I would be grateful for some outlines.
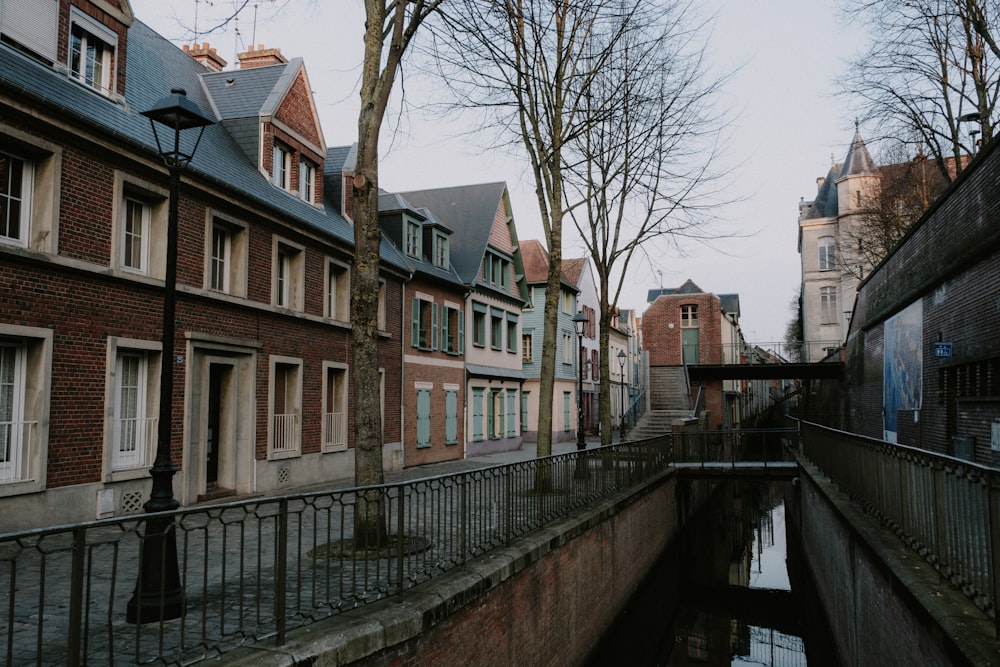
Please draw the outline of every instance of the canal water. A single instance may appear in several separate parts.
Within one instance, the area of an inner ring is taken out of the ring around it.
[[[711,501],[690,520],[685,530],[673,540],[586,664],[590,667],[626,665],[633,667],[699,664],[744,666],[817,667],[839,666],[813,586],[800,565],[798,532],[787,530],[797,512],[789,508],[795,488],[790,483],[725,482],[713,492]]]

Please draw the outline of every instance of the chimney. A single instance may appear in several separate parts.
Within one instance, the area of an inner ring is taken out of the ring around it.
[[[282,55],[280,49],[267,49],[261,44],[255,48],[251,45],[249,50],[243,53],[237,54],[241,69],[246,69],[271,65],[284,64],[289,61]]]
[[[192,46],[183,45],[183,50],[205,67],[213,71],[222,71],[227,64],[227,61],[217,54],[216,49],[211,47],[207,42],[199,46],[198,43]]]

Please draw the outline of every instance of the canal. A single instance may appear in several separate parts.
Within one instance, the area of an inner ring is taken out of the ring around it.
[[[788,482],[731,481],[720,484],[707,504],[669,546],[587,662],[588,667],[612,665],[649,666],[684,665],[763,665],[784,667],[840,665],[826,631],[827,626],[816,597],[815,589],[800,563],[798,533],[787,529],[797,514],[793,506],[795,486]],[[685,492],[679,489],[679,503]]]

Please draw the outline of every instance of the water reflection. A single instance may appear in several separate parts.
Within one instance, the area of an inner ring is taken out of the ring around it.
[[[791,488],[787,483],[729,482],[717,488],[709,504],[693,518],[684,532],[675,539],[588,662],[589,667],[608,665],[766,665],[780,667],[836,665],[825,639],[825,624],[816,612],[811,584],[797,576],[798,568],[789,573],[788,558],[797,551],[797,543],[789,549],[786,525],[786,497],[791,498]]]

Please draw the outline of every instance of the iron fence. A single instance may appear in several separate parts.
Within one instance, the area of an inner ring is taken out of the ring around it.
[[[728,466],[751,465],[757,467],[766,467],[770,464],[794,462],[793,451],[798,445],[798,432],[796,428],[773,428],[706,431],[681,431],[673,434],[671,445],[671,461],[678,464],[695,464],[703,467],[724,465]]]
[[[0,607],[7,613],[0,632],[0,654],[8,665],[71,665],[192,664],[252,642],[284,643],[287,631],[401,592],[597,500],[645,481],[669,466],[669,436],[435,477],[369,487],[306,493],[199,506],[162,514],[133,516],[0,535]],[[180,618],[131,625],[125,618],[130,598],[143,598],[142,582],[157,579],[142,576],[140,552],[150,516],[175,532],[185,612]],[[372,506],[372,497],[383,510],[384,541],[366,543],[354,526],[363,508]]]
[[[954,458],[837,430],[812,423],[802,422],[802,452],[846,493],[890,529],[997,623],[996,607],[1000,580],[1000,470]]]

